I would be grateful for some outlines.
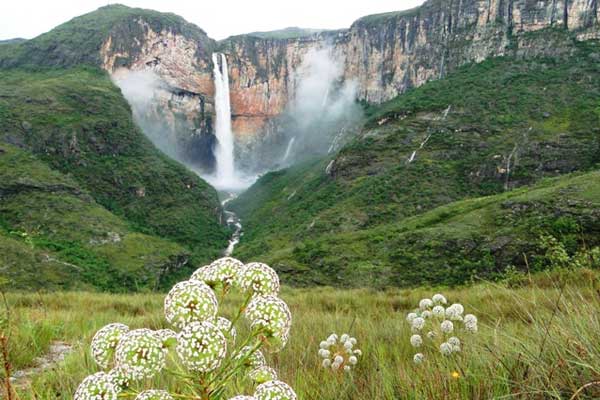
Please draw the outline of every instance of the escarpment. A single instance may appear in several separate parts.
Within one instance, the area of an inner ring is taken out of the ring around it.
[[[568,56],[575,42],[600,38],[600,8],[595,0],[429,0],[416,9],[362,17],[345,30],[316,32],[300,30],[283,38],[279,35],[266,33],[237,36],[218,42],[213,40],[201,29],[177,16],[118,6],[108,6],[88,15],[77,18],[38,38],[18,44],[16,55],[6,58],[0,53],[0,66],[4,67],[22,63],[65,66],[80,63],[99,65],[116,78],[135,72],[150,72],[156,79],[151,82],[147,96],[154,98],[154,106],[144,110],[146,119],[160,122],[163,139],[170,142],[181,158],[202,170],[210,171],[214,163],[211,153],[214,142],[214,87],[211,54],[220,51],[228,57],[233,130],[241,153],[278,134],[277,119],[286,109],[296,94],[303,61],[311,50],[327,47],[335,59],[344,65],[341,80],[355,82],[357,99],[372,103],[381,103],[428,81],[441,78],[462,65],[499,56]],[[54,35],[67,32],[71,24],[84,24],[97,13],[103,13],[107,22],[91,35],[79,41],[77,37],[56,46]],[[549,34],[535,35],[543,30]]]

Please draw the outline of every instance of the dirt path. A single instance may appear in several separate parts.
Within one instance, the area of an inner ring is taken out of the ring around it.
[[[34,360],[35,365],[32,367],[16,371],[12,374],[11,381],[12,385],[17,389],[25,387],[30,383],[30,378],[35,375],[43,372],[54,367],[57,364],[64,360],[65,357],[73,350],[73,346],[68,343],[60,341],[55,341],[49,347],[48,352]]]

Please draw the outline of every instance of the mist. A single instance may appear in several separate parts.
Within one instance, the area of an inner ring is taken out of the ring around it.
[[[295,89],[294,96],[283,116],[285,143],[281,161],[284,166],[299,162],[307,158],[334,152],[340,147],[349,131],[357,126],[362,116],[362,109],[356,102],[357,85],[355,81],[344,80],[344,60],[336,56],[330,46],[318,49],[314,49],[308,52],[294,78]]]
[[[154,72],[149,70],[135,71],[120,68],[112,76],[112,80],[121,90],[125,98],[131,106],[134,119],[137,124],[156,147],[169,156],[185,165],[199,175],[206,175],[212,172],[214,165],[214,157],[213,153],[214,139],[212,135],[202,134],[198,121],[189,118],[189,115],[198,115],[199,100],[178,92],[172,88]]]

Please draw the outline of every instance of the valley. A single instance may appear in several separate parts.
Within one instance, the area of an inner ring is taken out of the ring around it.
[[[497,399],[600,399],[600,350],[598,346],[600,272],[600,3],[586,0],[426,0],[417,8],[364,16],[342,29],[286,28],[213,39],[202,28],[175,14],[112,3],[74,18],[34,38],[0,40],[0,363],[0,398],[100,400]]]

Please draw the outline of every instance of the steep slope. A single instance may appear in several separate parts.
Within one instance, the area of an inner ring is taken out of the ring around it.
[[[189,251],[172,242],[133,231],[128,223],[97,204],[87,191],[83,190],[73,178],[51,169],[44,163],[26,151],[10,145],[0,144],[0,266],[1,274],[13,289],[48,289],[67,288],[88,289],[92,288],[115,291],[145,288],[156,288],[169,282],[169,276],[181,269],[189,260]]]
[[[216,192],[198,177],[154,148],[133,122],[129,106],[105,73],[95,69],[74,68],[36,71],[20,69],[3,70],[0,76],[0,142],[9,143],[29,150],[54,169],[68,175],[99,204],[125,220],[136,232],[163,237],[185,246],[194,257],[195,262],[201,262],[217,256],[226,245],[227,233],[220,224],[221,212]]]
[[[495,279],[503,277],[507,268],[513,266],[534,271],[547,267],[541,240],[542,235],[553,235],[573,254],[582,246],[600,246],[600,174],[596,172],[544,180],[536,185],[496,195],[453,202],[424,213],[395,221],[391,220],[373,228],[342,232],[315,232],[308,226],[294,238],[263,230],[263,236],[244,242],[235,255],[244,259],[259,259],[272,265],[280,271],[287,281],[300,285],[327,285],[351,287],[372,286],[376,287],[433,284],[453,285],[467,283],[474,279]],[[529,257],[527,266],[525,256]]]
[[[371,233],[388,231],[397,224],[402,225],[409,218],[461,199],[488,195],[535,183],[540,178],[594,168],[600,160],[600,93],[598,60],[600,49],[594,42],[573,44],[573,56],[562,59],[538,58],[526,60],[506,57],[464,67],[442,80],[431,82],[380,106],[367,107],[368,122],[365,130],[331,160],[321,160],[266,175],[230,206],[242,217],[246,232],[236,254],[243,258],[267,258],[284,271],[302,270],[297,281],[303,281],[306,276],[316,276],[332,283],[339,283],[336,277],[342,269],[349,273],[371,258],[372,265],[389,266],[388,250],[368,246]],[[492,260],[498,270],[512,262],[522,265],[514,248],[508,247],[507,252]],[[481,260],[481,253],[474,252],[468,256],[457,258],[450,266],[457,267],[461,262]],[[397,284],[410,283],[393,274],[384,282]],[[316,243],[317,258],[300,255]],[[452,252],[452,235],[441,242]],[[350,251],[340,252],[340,247],[347,239]],[[558,31],[547,31],[543,35],[564,35]],[[533,234],[528,239],[534,243],[537,237]],[[416,268],[420,270],[419,260],[415,258]],[[317,276],[314,268],[323,268]],[[552,221],[552,211],[545,215]]]
[[[115,49],[132,57],[142,50],[142,40],[150,29],[155,32],[169,32],[176,35],[181,35],[197,43],[197,57],[206,57],[203,46],[211,46],[214,42],[207,37],[206,33],[196,26],[187,22],[177,15],[115,4],[103,7],[93,12],[75,18],[31,40],[16,43],[14,48],[0,48],[0,68],[29,66],[70,67],[84,64],[99,67],[103,65],[102,49],[109,37],[113,37],[116,42]],[[123,54],[119,59],[119,65],[127,65],[132,60]]]

